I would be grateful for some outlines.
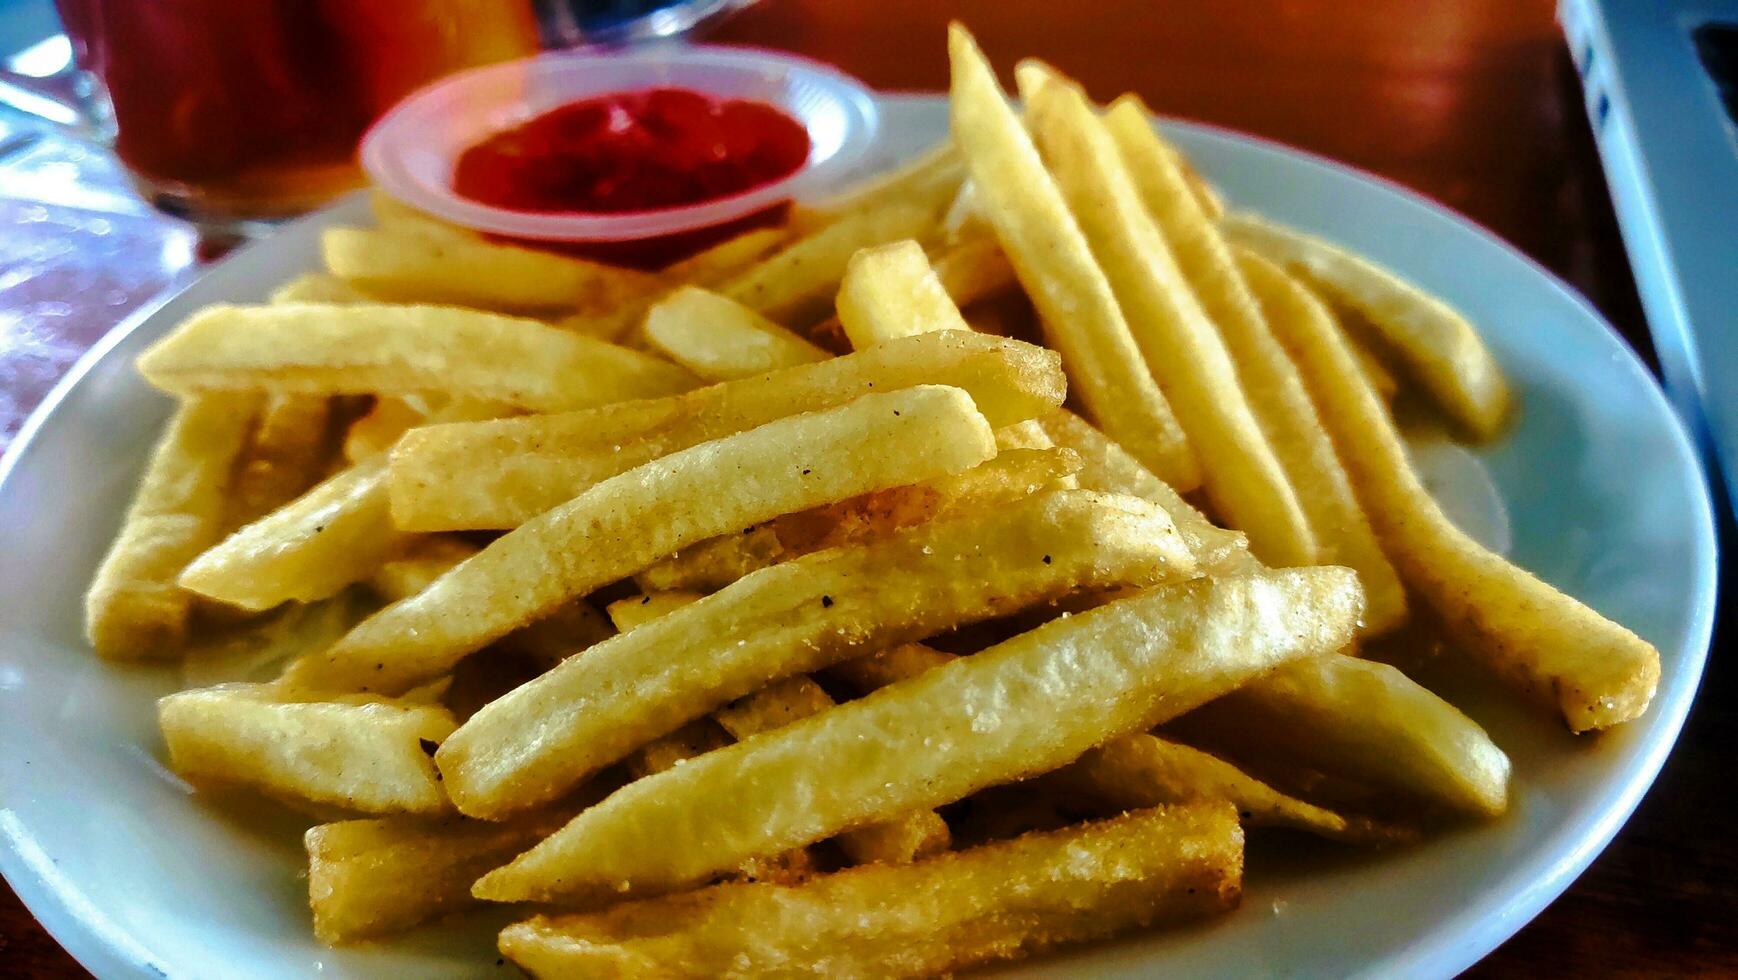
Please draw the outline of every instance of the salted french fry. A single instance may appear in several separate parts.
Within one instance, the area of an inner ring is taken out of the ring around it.
[[[711,287],[742,271],[768,255],[787,241],[790,235],[786,228],[779,227],[750,229],[664,268],[659,274],[666,282]]]
[[[1435,612],[1457,644],[1520,692],[1560,712],[1573,731],[1600,729],[1638,717],[1648,706],[1659,683],[1659,652],[1639,636],[1478,544],[1450,522],[1411,468],[1405,447],[1379,398],[1366,383],[1325,306],[1297,283],[1281,278],[1251,280],[1278,335],[1292,353],[1334,439],[1363,506],[1391,560],[1415,595]]]
[[[851,256],[860,249],[909,238],[923,238],[933,229],[946,198],[929,201],[913,199],[872,211],[853,212],[784,247],[716,286],[717,291],[780,323],[801,327],[825,315]]]
[[[328,228],[321,237],[323,258],[330,272],[365,292],[394,302],[448,304],[509,313],[579,312],[600,315],[644,301],[658,288],[659,280],[650,274],[542,251],[490,242],[455,231],[438,231],[431,227],[395,227],[374,230],[344,227]]]
[[[606,610],[616,629],[624,633],[692,603],[704,597],[704,593],[690,590],[666,590],[627,597],[610,603]]]
[[[231,529],[250,522],[291,501],[317,483],[324,475],[331,449],[330,426],[333,405],[328,397],[271,393],[264,400],[233,480],[226,526]]]
[[[1060,490],[993,512],[915,527],[859,546],[825,551],[760,571],[709,597],[606,642],[484,708],[456,734],[438,760],[449,792],[467,815],[491,817],[541,803],[652,738],[776,680],[1088,588],[1150,583],[1190,573],[1191,565],[1163,512],[1145,501]],[[680,663],[671,663],[668,651],[677,642],[688,649]]]
[[[437,392],[498,401],[532,411],[566,411],[630,399],[672,394],[695,386],[694,377],[682,368],[635,351],[561,331],[535,321],[449,307],[378,304],[233,306],[219,304],[203,308],[140,356],[138,368],[155,386],[174,392],[265,388],[269,390],[324,395],[353,393],[406,394]]]
[[[1346,569],[1312,567],[1164,586],[1063,619],[792,726],[716,752],[625,788],[508,865],[480,879],[473,893],[491,901],[556,898],[594,901],[687,885],[753,854],[776,852],[877,818],[957,800],[981,788],[1059,768],[1105,740],[1152,727],[1291,660],[1329,652],[1350,640],[1362,603],[1355,576]],[[722,796],[734,802],[728,810],[704,804]]]
[[[1109,437],[1067,410],[1058,410],[1038,419],[1038,423],[1057,445],[1075,451],[1083,465],[1076,478],[1083,489],[1133,495],[1157,503],[1168,512],[1201,569],[1209,574],[1244,570],[1248,556],[1244,535],[1216,526]]]
[[[1180,271],[1229,352],[1250,407],[1303,510],[1324,563],[1348,565],[1358,572],[1367,594],[1366,634],[1379,633],[1398,625],[1406,616],[1405,593],[1393,568],[1383,554],[1294,364],[1272,333],[1230,249],[1209,216],[1203,212],[1181,167],[1182,157],[1153,129],[1149,109],[1131,94],[1116,101],[1103,121],[1145,206],[1164,237]],[[1252,546],[1258,555],[1263,552],[1252,533]]]
[[[1161,922],[1209,915],[1235,907],[1241,890],[1244,840],[1229,805],[1190,805],[1135,812],[1117,818],[979,847],[904,866],[870,866],[822,876],[798,888],[725,884],[687,894],[620,905],[601,913],[537,918],[509,927],[500,936],[501,952],[534,976],[737,977],[808,974],[841,977],[933,976]]]
[[[1448,304],[1371,261],[1327,241],[1246,214],[1236,213],[1224,217],[1220,225],[1230,240],[1257,253],[1316,288],[1358,311],[1382,347],[1452,421],[1477,439],[1495,438],[1509,412],[1511,397],[1503,372],[1473,326]]]
[[[795,414],[834,408],[865,394],[929,383],[963,387],[992,426],[1001,426],[1051,410],[1063,397],[1065,382],[1055,354],[1030,344],[956,331],[903,339],[868,351],[699,389],[679,397],[620,404],[593,411],[418,430],[408,435],[392,454],[393,518],[402,528],[420,530],[504,529],[514,527],[574,497],[596,483],[661,456]]]
[[[400,931],[476,904],[469,891],[474,880],[559,827],[562,822],[543,813],[506,823],[491,823],[450,816],[440,818],[392,817],[340,821],[316,825],[307,831],[303,840],[309,858],[308,887],[315,936],[328,945],[340,945]]]
[[[915,677],[927,671],[951,662],[956,656],[916,643],[892,647],[870,656],[842,662],[828,669],[827,675],[841,679],[862,693],[869,693],[892,684]]]
[[[1044,777],[1045,786],[1088,796],[1107,806],[1122,810],[1194,801],[1224,801],[1235,805],[1247,824],[1296,828],[1334,839],[1360,843],[1393,843],[1408,836],[1402,829],[1359,818],[1351,818],[1287,795],[1243,772],[1232,764],[1196,748],[1140,732],[1096,747],[1068,766]]]
[[[689,544],[783,514],[872,491],[966,469],[994,454],[992,431],[964,391],[937,385],[864,397],[836,409],[783,419],[663,457],[604,481],[503,536],[418,595],[381,610],[321,657],[298,661],[287,674],[309,687],[395,691],[447,670],[464,655],[549,612],[567,600],[624,577]]]
[[[1019,279],[1036,306],[1051,344],[1060,351],[1077,395],[1106,432],[1179,491],[1190,491],[1201,483],[1200,465],[1169,405],[1147,368],[1113,291],[1065,201],[969,34],[957,24],[950,26],[949,47],[953,76],[951,98],[952,131],[965,157],[986,214]]]
[[[358,698],[344,702],[287,701],[277,686],[239,684],[179,692],[158,701],[158,717],[172,769],[186,778],[247,785],[273,796],[368,813],[437,814],[451,809],[431,759],[437,744],[455,729],[454,719],[445,709]]]
[[[219,393],[188,398],[178,407],[156,444],[116,537],[98,568],[85,597],[85,636],[102,657],[121,659],[177,657],[186,639],[187,623],[195,596],[177,583],[184,567],[223,534],[233,469],[248,437],[258,398],[246,393]]]
[[[642,330],[647,346],[710,382],[757,376],[769,371],[827,359],[831,354],[735,301],[700,287],[686,286],[672,292],[649,308]]]
[[[246,526],[204,551],[179,574],[180,587],[214,600],[249,610],[265,610],[287,601],[309,602],[331,596],[346,586],[363,579],[411,539],[392,525],[388,507],[385,457],[373,457],[337,473],[287,505]]]
[[[887,340],[940,330],[970,330],[917,241],[907,240],[860,251],[850,259],[837,296],[838,318],[854,349],[861,350]]]
[[[366,413],[351,423],[344,436],[343,449],[344,458],[353,463],[390,450],[408,430],[424,423],[432,411],[429,399],[417,396],[404,397],[382,396],[376,398]]]
[[[880,211],[915,199],[924,201],[951,200],[965,177],[965,166],[952,142],[944,141],[900,166],[864,181],[858,185],[815,205],[814,209],[820,223],[839,221],[850,215]]]
[[[759,569],[826,548],[859,542],[898,529],[974,510],[1005,505],[1043,490],[1055,488],[1078,467],[1078,460],[1070,451],[1006,449],[998,436],[999,455],[970,470],[903,487],[898,487],[783,517],[739,533],[728,534],[691,546],[635,575],[637,583],[646,590],[659,592],[677,589],[713,591]]]
[[[381,301],[379,297],[371,296],[348,282],[327,273],[306,273],[291,280],[271,293],[268,302],[275,304],[310,303],[342,304],[349,303],[373,303]]]
[[[1027,118],[1045,160],[1127,318],[1131,332],[1199,459],[1205,488],[1217,514],[1248,535],[1250,549],[1270,565],[1306,565],[1318,563],[1316,540],[1299,498],[1254,415],[1223,339],[1206,316],[1140,197],[1111,137],[1077,88],[1065,82],[1040,83],[1027,99]],[[1022,77],[1034,74],[1023,64]]]

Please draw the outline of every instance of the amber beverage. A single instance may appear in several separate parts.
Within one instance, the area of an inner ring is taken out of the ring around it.
[[[360,136],[374,119],[410,91],[447,73],[535,52],[538,46],[537,25],[527,0],[56,0],[78,64],[105,91],[112,110],[113,146],[151,203],[210,225],[238,225],[288,216],[310,209],[361,182],[354,155]]]

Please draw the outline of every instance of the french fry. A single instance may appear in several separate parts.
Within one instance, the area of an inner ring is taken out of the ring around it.
[[[1658,650],[1634,633],[1479,545],[1451,523],[1412,470],[1405,447],[1379,398],[1365,382],[1325,307],[1297,283],[1282,279],[1252,279],[1270,322],[1295,358],[1333,436],[1361,502],[1389,556],[1415,594],[1434,611],[1457,644],[1520,692],[1560,712],[1573,732],[1604,728],[1638,717],[1651,701],[1660,677]]]
[[[659,280],[649,274],[537,250],[489,242],[463,233],[434,231],[432,227],[367,229],[340,227],[326,229],[321,240],[325,265],[335,275],[368,294],[394,302],[455,305],[515,314],[574,312],[600,316],[644,301],[658,288]]]
[[[783,516],[763,525],[696,544],[636,574],[636,582],[647,591],[661,592],[676,589],[714,591],[759,569],[826,548],[859,542],[898,529],[977,509],[1004,505],[1056,485],[1075,470],[1079,461],[1068,451],[1002,449],[996,457],[967,471],[908,486],[889,489],[804,512]]]
[[[691,373],[639,352],[558,330],[534,321],[448,307],[377,304],[238,306],[219,305],[201,309],[138,358],[139,370],[156,386],[174,392],[265,388],[269,390],[322,395],[354,393],[407,394],[438,392],[498,401],[532,411],[565,411],[629,399],[673,394],[696,386]]]
[[[829,353],[735,301],[703,288],[686,286],[672,292],[649,308],[642,330],[648,347],[710,382],[757,376],[772,370],[828,359]]]
[[[716,290],[777,322],[801,327],[825,315],[850,257],[860,249],[908,238],[923,238],[934,226],[946,198],[929,201],[914,199],[873,211],[854,212],[784,247],[719,284]]]
[[[560,826],[561,820],[543,813],[507,823],[490,823],[451,816],[439,818],[393,817],[339,821],[317,825],[308,830],[303,839],[309,860],[308,887],[315,936],[328,945],[341,945],[400,931],[476,904],[469,891],[474,880]]]
[[[1116,101],[1103,120],[1142,200],[1163,235],[1178,266],[1231,355],[1249,405],[1306,516],[1323,563],[1347,565],[1359,573],[1367,595],[1366,634],[1381,633],[1399,624],[1406,616],[1406,596],[1395,571],[1382,552],[1294,364],[1274,336],[1231,251],[1209,216],[1204,213],[1181,167],[1182,156],[1152,128],[1150,110],[1132,94]]]
[[[224,624],[202,631],[186,648],[180,675],[183,686],[201,688],[237,682],[265,682],[277,677],[288,660],[329,646],[378,606],[370,597],[345,591],[327,600],[305,604],[287,604],[262,618]]]
[[[1393,402],[1399,391],[1398,381],[1382,360],[1349,330],[1342,330],[1345,338],[1369,384],[1385,402]],[[1357,316],[1357,312],[1343,306],[1332,308],[1342,328],[1347,320]]]
[[[480,548],[456,536],[428,535],[411,540],[399,555],[380,564],[365,580],[375,592],[388,602],[399,601],[421,592],[441,576],[478,552]]]
[[[501,952],[535,977],[584,976],[736,977],[809,974],[842,977],[928,977],[1143,926],[1226,911],[1237,904],[1241,887],[1244,841],[1233,810],[1225,804],[1166,807],[948,854],[907,866],[870,866],[823,876],[797,888],[753,885],[720,885],[693,893],[621,905],[601,913],[535,918],[502,931]]]
[[[151,454],[128,511],[85,596],[85,633],[94,650],[103,657],[121,659],[174,657],[184,645],[194,595],[177,583],[184,567],[222,534],[234,466],[247,438],[259,399],[246,393],[224,393],[190,397],[178,407]]]
[[[1199,801],[1224,801],[1235,805],[1242,819],[1250,825],[1292,827],[1325,837],[1357,843],[1393,843],[1410,836],[1399,828],[1359,818],[1350,818],[1285,794],[1247,774],[1230,763],[1198,749],[1146,733],[1136,733],[1091,749],[1075,762],[1043,778],[1045,786],[1090,797],[1105,805],[1120,810]]]
[[[404,397],[382,396],[376,398],[366,413],[351,423],[344,436],[343,451],[344,458],[353,463],[390,450],[408,430],[424,423],[431,412],[430,399],[417,396]]]
[[[884,210],[913,200],[934,201],[950,201],[965,177],[965,166],[952,142],[944,141],[899,166],[865,181],[816,205],[815,210],[819,223],[836,222],[852,215]]]
[[[1144,730],[1224,693],[1286,661],[1332,651],[1350,640],[1362,603],[1354,574],[1345,569],[1314,567],[1168,585],[1061,620],[792,726],[716,752],[625,788],[509,864],[478,881],[473,894],[494,901],[553,898],[595,901],[686,885],[749,855],[774,852],[899,812],[951,802],[984,787],[1059,768],[1109,738]],[[721,794],[735,802],[728,810],[704,805]]]
[[[849,261],[837,296],[838,318],[854,349],[861,350],[887,340],[940,330],[970,330],[918,243],[908,240],[859,251]]]
[[[976,302],[1016,287],[1018,283],[1013,267],[994,234],[970,235],[939,250],[932,263],[935,274],[957,307],[964,308]]]
[[[369,196],[370,211],[380,229],[396,232],[467,238],[480,241],[482,237],[478,232],[449,222],[414,207],[376,188]]]
[[[310,687],[395,691],[445,671],[462,656],[555,609],[563,602],[633,573],[691,543],[807,507],[965,469],[994,454],[992,433],[964,390],[930,386],[861,398],[839,408],[781,420],[672,454],[610,478],[503,536],[415,597],[382,609],[322,656],[293,664],[289,674]]]
[[[545,801],[643,743],[772,681],[1088,588],[1148,583],[1190,573],[1191,565],[1162,511],[1143,501],[1061,490],[988,514],[921,526],[854,547],[821,552],[763,570],[709,597],[606,642],[483,709],[456,734],[438,760],[449,792],[467,815],[493,817]],[[679,664],[669,661],[672,642],[689,648]]]
[[[891,391],[924,383],[962,387],[994,427],[1050,411],[1063,397],[1065,382],[1055,354],[1032,345],[974,334],[953,332],[903,339],[863,352],[703,388],[679,397],[620,404],[593,411],[419,430],[406,436],[393,453],[391,485],[394,520],[403,528],[419,530],[501,529],[514,527],[568,500],[598,482],[659,457],[791,415],[837,407],[867,393]]]
[[[740,272],[771,253],[789,239],[789,231],[780,227],[750,229],[666,267],[658,275],[668,282],[710,287]]]
[[[305,273],[270,293],[269,303],[276,304],[311,303],[338,304],[380,302],[380,298],[372,296],[344,280],[327,273]]]
[[[1067,205],[971,37],[957,24],[950,26],[949,47],[953,76],[950,105],[953,134],[967,161],[986,214],[1019,279],[1034,302],[1052,345],[1060,351],[1076,392],[1096,420],[1129,451],[1178,490],[1186,492],[1200,485],[1200,465],[1162,392],[1149,373],[1116,298]]]
[[[1159,383],[1199,460],[1206,492],[1219,516],[1248,535],[1251,550],[1271,565],[1308,565],[1317,563],[1316,540],[1298,497],[1254,416],[1226,347],[1185,280],[1153,220],[1146,211],[1111,137],[1079,91],[1068,83],[1040,81],[1027,100],[1027,117],[1040,151],[1110,285],[1150,371]],[[1021,75],[1029,80],[1035,72],[1023,64]]]
[[[453,717],[443,708],[358,699],[345,702],[284,701],[279,689],[271,685],[230,685],[175,693],[158,701],[158,718],[173,769],[186,778],[248,785],[269,795],[366,813],[437,814],[451,809],[431,760],[436,745],[455,729]]]
[[[1157,503],[1167,511],[1201,569],[1209,575],[1244,570],[1248,557],[1244,535],[1217,527],[1178,494],[1102,432],[1066,410],[1058,410],[1038,419],[1038,423],[1056,444],[1076,452],[1083,465],[1076,478],[1083,489],[1133,495]]]
[[[1229,239],[1257,253],[1360,313],[1382,346],[1451,420],[1477,439],[1494,439],[1508,414],[1511,398],[1503,373],[1473,326],[1448,304],[1371,261],[1324,240],[1243,213],[1227,215],[1220,224]]]
[[[232,528],[246,524],[291,501],[317,483],[324,474],[331,448],[329,428],[332,416],[332,400],[321,396],[270,394],[265,399],[233,480],[226,526]]]

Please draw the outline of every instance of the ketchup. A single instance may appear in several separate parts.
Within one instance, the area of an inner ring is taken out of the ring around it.
[[[811,143],[805,126],[769,104],[743,100],[721,100],[686,89],[659,88],[605,95],[563,105],[514,128],[494,134],[464,151],[454,166],[453,187],[458,194],[483,204],[520,211],[617,214],[681,207],[745,192],[796,172],[807,159]]]

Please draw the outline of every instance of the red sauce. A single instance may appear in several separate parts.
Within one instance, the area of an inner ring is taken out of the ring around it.
[[[463,152],[454,168],[453,187],[458,194],[483,204],[522,211],[603,214],[631,213],[691,205],[748,191],[791,174],[806,161],[811,144],[805,126],[772,106],[752,101],[720,100],[690,90],[664,88],[607,95],[563,105],[512,129],[494,134]]]

